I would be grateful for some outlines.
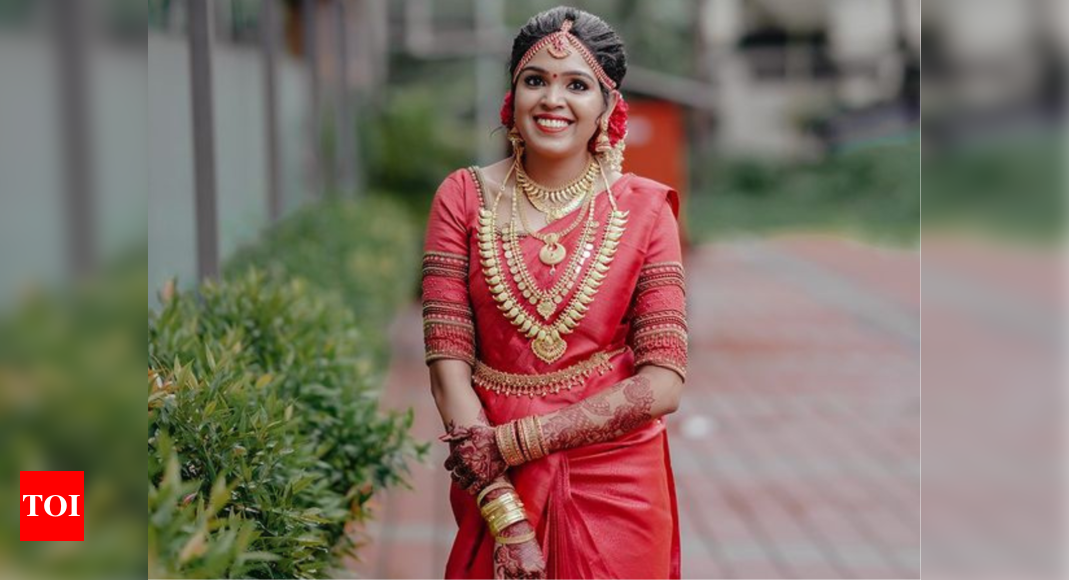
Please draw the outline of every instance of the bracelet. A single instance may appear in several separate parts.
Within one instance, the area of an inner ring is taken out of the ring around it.
[[[537,534],[533,531],[532,531],[516,536],[501,536],[495,537],[495,542],[504,545],[512,545],[521,544],[535,539]]]
[[[510,422],[495,427],[495,438],[499,448],[502,457],[509,466],[518,466],[524,462],[524,458],[519,448],[514,423],[516,422]]]
[[[481,514],[486,521],[491,524],[513,513],[524,513],[524,507],[521,501],[520,501],[511,494],[504,494],[490,502],[480,510]]]
[[[507,488],[511,489],[513,486],[508,483],[499,481],[490,484],[483,489],[478,495],[476,499],[477,505],[481,504],[483,499],[490,493],[488,492],[498,489]]]
[[[522,418],[520,421],[520,426],[524,434],[525,450],[525,456],[527,461],[533,461],[545,457],[546,454],[542,443],[540,421],[537,415]]]
[[[489,522],[491,533],[495,538],[506,528],[512,524],[526,519],[525,513],[521,510],[517,510],[508,512],[499,519],[494,519]]]
[[[522,503],[516,495],[512,492],[505,492],[496,498],[488,502],[479,509],[484,516],[492,512],[505,505],[512,505],[518,507],[522,507]]]

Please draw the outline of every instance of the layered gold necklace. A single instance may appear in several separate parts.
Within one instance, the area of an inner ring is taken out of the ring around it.
[[[586,193],[592,189],[598,173],[598,166],[591,157],[584,172],[567,184],[559,188],[549,188],[537,183],[528,176],[521,165],[516,170],[516,183],[532,205],[539,211],[545,214],[547,223],[551,223],[570,213],[580,206]]]
[[[597,166],[606,185],[606,192],[612,209],[605,223],[603,238],[595,254],[591,238],[598,225],[594,218],[595,194],[589,195],[586,225],[577,249],[562,278],[549,290],[540,289],[528,272],[516,238],[515,212],[510,221],[508,245],[500,243],[506,261],[503,267],[498,256],[497,208],[510,176],[520,163],[517,158],[509,170],[494,200],[492,208],[480,207],[478,237],[482,269],[488,287],[501,312],[519,332],[532,340],[531,347],[535,355],[545,363],[552,363],[564,354],[568,345],[562,337],[574,330],[585,315],[608,271],[625,229],[628,213],[618,209],[603,169]],[[572,297],[552,323],[547,322],[574,283],[585,260],[590,258],[594,259]],[[504,268],[508,268],[524,298],[532,304],[538,304],[538,312],[546,322],[528,314],[523,304],[514,294],[508,282]],[[513,207],[518,192],[513,187]]]

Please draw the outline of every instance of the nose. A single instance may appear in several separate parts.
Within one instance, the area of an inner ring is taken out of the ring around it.
[[[552,109],[564,106],[563,89],[558,86],[557,83],[552,83],[546,89],[541,102],[542,106],[547,109]]]

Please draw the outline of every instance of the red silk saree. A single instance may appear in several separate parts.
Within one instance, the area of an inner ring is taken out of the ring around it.
[[[454,171],[441,185],[433,202],[428,226],[423,267],[423,314],[427,363],[444,358],[464,360],[473,366],[473,386],[492,424],[550,412],[580,401],[635,374],[637,366],[655,364],[686,375],[686,324],[684,310],[684,281],[678,230],[678,195],[665,185],[627,173],[610,186],[618,210],[628,212],[623,233],[605,277],[576,328],[563,336],[567,346],[562,356],[548,363],[534,353],[531,340],[504,315],[489,286],[478,242],[480,208],[492,208],[494,192],[484,191],[478,172],[471,169]],[[545,553],[549,578],[676,578],[680,577],[678,514],[664,422],[660,418],[618,439],[559,452],[507,471]],[[492,578],[493,540],[472,496],[453,484],[449,495],[459,529],[445,571],[445,578]],[[526,235],[518,243],[531,275],[545,289],[556,280],[537,258],[542,243]],[[604,190],[594,199],[594,218],[604,225],[613,209]],[[540,234],[565,230],[573,217],[569,215],[544,227]],[[585,247],[592,251],[605,241],[605,232],[599,228]],[[572,253],[581,234],[578,228],[561,239]],[[517,296],[523,292],[507,274],[504,281]],[[598,261],[595,257],[580,264],[580,275]],[[529,316],[536,316],[534,307],[520,299]],[[504,252],[499,243],[493,252]]]

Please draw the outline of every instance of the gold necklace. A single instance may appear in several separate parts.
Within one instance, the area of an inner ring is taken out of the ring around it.
[[[513,214],[505,241],[509,244],[505,252],[506,263],[522,296],[535,306],[541,316],[547,320],[555,313],[557,307],[572,288],[584,263],[594,249],[591,239],[598,225],[594,219],[595,197],[588,193],[585,211],[580,213],[579,220],[586,213],[585,224],[576,245],[576,249],[562,275],[550,289],[544,291],[532,277],[526,265],[516,232],[515,212]],[[559,236],[564,237],[569,232],[560,232]],[[524,227],[529,230],[529,226],[524,222]],[[513,212],[517,209],[514,201]],[[543,246],[542,254],[548,246]],[[554,272],[555,265],[550,272]]]
[[[512,228],[518,213],[524,229],[530,236],[542,242],[543,246],[539,253],[539,260],[551,267],[551,274],[555,273],[555,266],[564,260],[567,254],[566,248],[560,241],[576,229],[583,220],[583,212],[579,212],[574,221],[562,231],[545,234],[538,233],[527,223],[526,212],[519,207],[517,193],[514,186],[512,201],[512,213],[510,217],[510,226]],[[592,187],[578,200],[582,201],[591,198]]]
[[[483,274],[490,292],[499,309],[517,330],[532,340],[531,349],[539,359],[548,364],[560,358],[566,350],[567,344],[561,336],[573,331],[588,311],[599,288],[606,276],[625,229],[629,212],[621,211],[617,207],[608,182],[602,169],[601,173],[606,182],[606,189],[611,209],[609,216],[605,223],[604,235],[595,257],[573,297],[552,324],[544,324],[526,313],[522,304],[515,298],[504,275],[498,258],[496,218],[497,208],[504,191],[504,184],[495,198],[493,208],[487,209],[480,194],[478,240]],[[510,169],[503,183],[507,181],[517,162]]]
[[[584,194],[590,190],[596,180],[597,172],[597,166],[592,158],[589,162],[584,172],[567,184],[559,188],[548,188],[539,184],[529,177],[521,166],[517,169],[517,184],[534,207],[546,215],[547,223],[551,223],[573,211],[581,204]]]

